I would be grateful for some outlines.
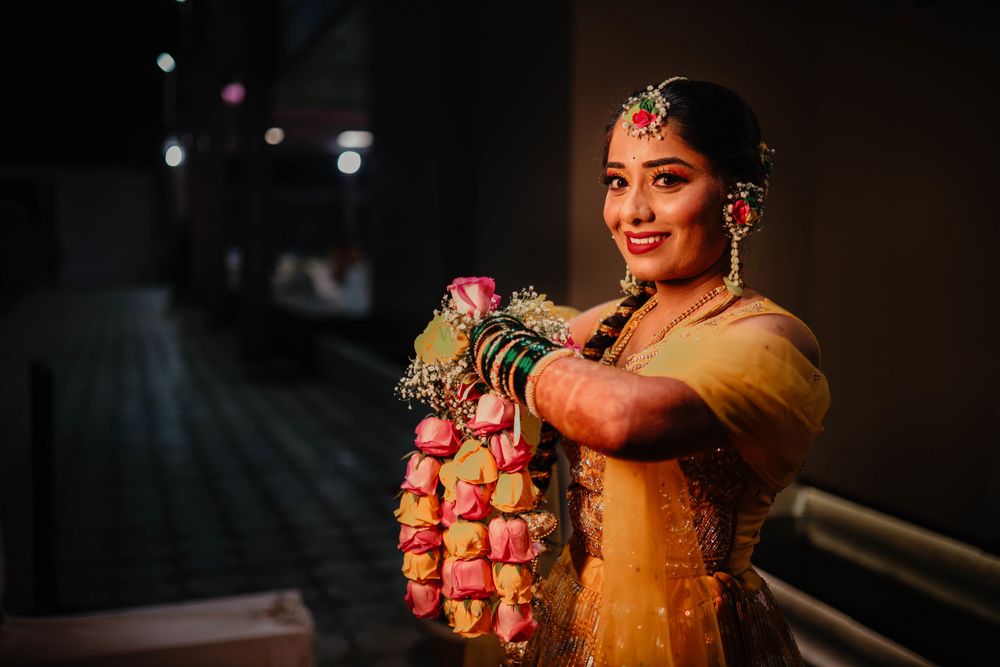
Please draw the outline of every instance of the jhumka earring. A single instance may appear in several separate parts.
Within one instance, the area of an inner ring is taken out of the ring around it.
[[[630,268],[626,264],[626,270],[624,278],[620,282],[621,287],[623,292],[630,295],[635,296],[639,295],[642,291],[638,281],[631,272]]]
[[[724,279],[726,287],[731,294],[738,297],[742,294],[744,285],[740,273],[739,245],[741,241],[754,231],[759,230],[764,208],[765,189],[753,183],[743,182],[736,182],[733,188],[727,195],[727,200],[723,207],[724,226],[731,240],[730,263],[730,272]]]
[[[735,296],[741,296],[744,286],[740,273],[739,243],[751,233],[760,229],[773,161],[774,151],[762,140],[758,146],[761,164],[764,175],[763,186],[748,182],[736,182],[727,195],[727,200],[723,207],[724,226],[731,240],[730,263],[730,273],[723,279],[728,291]]]

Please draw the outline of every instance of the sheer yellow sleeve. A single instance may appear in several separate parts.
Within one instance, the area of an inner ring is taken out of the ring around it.
[[[822,429],[821,423],[831,401],[826,377],[787,339],[750,323],[738,326],[699,327],[686,332],[688,336],[670,339],[640,372],[645,375],[668,377],[682,381],[700,396],[729,432],[734,446],[753,471],[767,484],[777,490],[787,486],[802,466],[810,442]]]

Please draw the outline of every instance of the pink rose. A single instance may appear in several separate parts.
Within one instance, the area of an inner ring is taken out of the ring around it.
[[[411,491],[419,495],[430,495],[436,492],[439,471],[442,465],[440,461],[432,456],[417,453],[409,457],[406,475],[400,488]]]
[[[744,225],[747,224],[751,211],[749,204],[743,199],[739,199],[733,203],[731,210],[731,214],[735,222],[740,225]]]
[[[490,501],[493,493],[494,484],[473,484],[459,479],[456,484],[456,499],[454,509],[455,516],[467,519],[474,520],[485,518],[491,511]]]
[[[415,429],[415,446],[426,454],[440,457],[453,455],[458,449],[460,444],[457,434],[453,425],[450,421],[433,417],[428,417],[419,422]]]
[[[469,429],[476,435],[487,435],[513,426],[514,416],[514,405],[509,401],[493,393],[489,393],[482,396],[478,402],[475,416],[468,424]]]
[[[450,501],[442,501],[440,504],[440,521],[443,526],[447,528],[454,524],[457,518],[455,512],[456,500],[452,500]]]
[[[541,545],[532,542],[527,524],[523,519],[517,518],[506,519],[502,517],[496,517],[490,523],[488,528],[491,551],[489,557],[493,562],[520,563],[529,562],[541,552]]]
[[[429,582],[423,583],[410,580],[407,584],[407,591],[404,598],[408,606],[415,616],[422,618],[436,618],[440,612],[440,605],[441,585],[436,582]]]
[[[398,543],[398,549],[408,552],[422,553],[441,545],[442,541],[442,535],[440,530],[436,526],[430,527],[417,527],[401,524]]]
[[[458,559],[451,557],[444,559],[441,571],[441,591],[444,596],[449,599],[454,598],[454,587],[453,570],[454,564]]]
[[[513,435],[511,431],[504,430],[489,437],[488,446],[496,462],[498,469],[502,471],[518,471],[528,466],[533,454],[533,449],[521,433],[517,442],[513,442]]]
[[[465,278],[456,278],[447,288],[453,299],[456,309],[463,314],[471,313],[481,315],[491,310],[499,304],[500,297],[494,294],[495,288],[495,281],[488,277],[467,277]]]
[[[648,126],[654,119],[654,116],[647,111],[641,109],[632,115],[632,122],[636,127],[641,128]]]
[[[451,561],[450,571],[451,579],[450,591],[452,599],[464,599],[473,598],[480,599],[490,597],[495,591],[491,569],[487,560],[483,558],[477,558],[469,560],[464,560],[449,558],[444,563]]]
[[[518,642],[528,640],[534,633],[539,623],[533,619],[530,603],[518,604],[512,604],[500,603],[496,608],[493,620],[493,632],[504,642]]]

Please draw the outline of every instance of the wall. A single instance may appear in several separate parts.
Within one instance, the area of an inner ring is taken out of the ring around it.
[[[868,5],[841,3],[826,9],[788,1],[752,6],[731,1],[702,6],[676,3],[632,3],[624,8],[580,0],[574,4],[570,216],[570,303],[582,308],[614,296],[624,263],[608,237],[601,216],[603,192],[598,182],[603,129],[619,100],[634,89],[678,74],[711,80],[735,89],[753,106],[776,157],[765,230],[753,240],[747,282],[802,317],[818,334],[833,395],[832,409],[808,459],[805,480],[896,515],[998,551],[1000,524],[981,520],[1000,511],[1000,461],[996,452],[998,360],[989,342],[991,262],[998,249],[997,214],[989,193],[997,144],[996,47],[990,46],[1000,10],[973,3]]]

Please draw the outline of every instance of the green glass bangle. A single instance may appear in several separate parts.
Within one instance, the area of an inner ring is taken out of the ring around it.
[[[483,355],[482,368],[481,376],[493,390],[499,389],[493,381],[493,377],[498,377],[497,358],[501,351],[507,351],[506,348],[516,342],[518,338],[531,335],[525,331],[515,331],[513,332],[506,332],[497,336],[495,342],[491,341]]]
[[[486,348],[483,352],[483,369],[491,368],[493,363],[495,354],[501,349],[517,337],[529,335],[528,332],[521,330],[515,331],[507,331],[500,334],[486,346]]]
[[[520,359],[513,371],[514,375],[512,383],[516,396],[523,404],[526,399],[526,386],[528,376],[538,361],[547,354],[558,346],[547,340],[541,340],[533,342],[526,354]]]
[[[502,314],[487,317],[476,325],[470,334],[470,346],[474,347],[476,343],[485,332],[486,330],[495,326],[501,326],[506,323],[517,325],[519,327],[523,327],[523,323],[515,317],[508,315]]]
[[[503,392],[507,394],[506,387],[509,387],[509,376],[510,370],[515,361],[524,350],[524,346],[519,343],[522,341],[515,341],[511,348],[507,350],[504,356],[500,361],[500,366],[498,375],[500,388],[502,388]]]

